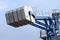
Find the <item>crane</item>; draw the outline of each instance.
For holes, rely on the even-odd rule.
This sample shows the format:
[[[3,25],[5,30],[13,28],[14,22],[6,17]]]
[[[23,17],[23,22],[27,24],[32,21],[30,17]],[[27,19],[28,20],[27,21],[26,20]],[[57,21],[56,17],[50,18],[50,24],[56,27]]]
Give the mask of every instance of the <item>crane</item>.
[[[10,25],[14,27],[18,27],[29,24],[35,27],[42,29],[46,31],[46,35],[48,35],[42,39],[47,40],[52,40],[53,35],[54,36],[57,36],[58,31],[57,33],[58,29],[59,31],[58,25],[58,21],[59,17],[58,19],[59,16],[56,15],[60,15],[60,13],[55,14],[53,13],[52,12],[52,17],[48,16],[36,16],[33,14],[33,10],[31,6],[24,6],[22,7],[17,9],[11,10],[7,12],[6,12],[5,16],[6,14],[6,20],[8,25]],[[40,22],[42,19],[44,23]],[[42,27],[43,25],[45,27]],[[40,26],[41,24],[42,26]],[[39,20],[39,21],[38,22],[38,20]],[[38,24],[40,25],[37,25]]]

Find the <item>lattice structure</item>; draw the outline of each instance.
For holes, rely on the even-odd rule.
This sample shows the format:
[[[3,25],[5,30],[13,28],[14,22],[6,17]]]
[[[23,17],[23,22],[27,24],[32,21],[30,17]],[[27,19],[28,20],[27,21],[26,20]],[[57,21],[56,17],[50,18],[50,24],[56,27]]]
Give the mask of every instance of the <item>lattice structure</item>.
[[[52,17],[49,16],[36,16],[33,14],[33,10],[31,6],[25,6],[15,10],[13,10],[6,12],[6,20],[7,20],[7,24],[15,27],[23,26],[23,25],[30,24],[33,26],[37,27],[38,28],[42,29],[46,31],[46,35],[45,36],[41,36],[41,38],[46,39],[46,40],[53,40],[52,38],[53,38],[53,35],[54,37],[57,37],[57,34],[59,29],[58,26],[59,21],[58,21],[60,19],[60,13],[52,13]],[[38,21],[39,19],[40,21],[43,20],[44,21],[44,23]],[[37,24],[39,24],[38,26]],[[41,27],[40,25],[42,25]],[[43,28],[42,26],[44,26]],[[46,37],[45,37],[46,36]]]

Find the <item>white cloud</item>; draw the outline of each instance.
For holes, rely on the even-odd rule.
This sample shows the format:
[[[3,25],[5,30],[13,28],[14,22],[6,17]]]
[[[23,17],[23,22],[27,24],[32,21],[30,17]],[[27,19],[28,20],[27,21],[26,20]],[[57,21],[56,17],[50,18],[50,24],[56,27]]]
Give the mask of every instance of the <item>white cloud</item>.
[[[6,5],[2,4],[0,4],[0,10],[1,10],[5,9]]]
[[[0,11],[5,10],[7,8],[7,4],[3,1],[0,1]]]

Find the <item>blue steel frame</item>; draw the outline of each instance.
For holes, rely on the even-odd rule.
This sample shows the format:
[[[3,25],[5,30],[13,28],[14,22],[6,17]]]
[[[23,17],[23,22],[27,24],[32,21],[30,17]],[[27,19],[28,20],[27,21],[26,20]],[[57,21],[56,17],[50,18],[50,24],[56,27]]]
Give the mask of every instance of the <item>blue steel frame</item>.
[[[36,16],[35,18],[35,14],[34,16],[31,12],[29,15],[32,15],[35,19],[35,23],[31,24],[32,25],[38,28],[42,29],[46,31],[47,39],[47,40],[51,40],[49,39],[53,40],[51,38],[51,36],[53,36],[57,35],[56,31],[59,30],[57,25],[57,21],[58,22],[56,17],[52,16],[53,17],[43,16]],[[37,20],[42,20],[46,23],[43,23]],[[41,25],[42,25],[43,26],[39,26]],[[41,27],[44,26],[46,27]],[[35,24],[36,22],[37,24]],[[38,23],[39,25],[37,25]],[[49,21],[49,22],[48,23],[48,21]]]

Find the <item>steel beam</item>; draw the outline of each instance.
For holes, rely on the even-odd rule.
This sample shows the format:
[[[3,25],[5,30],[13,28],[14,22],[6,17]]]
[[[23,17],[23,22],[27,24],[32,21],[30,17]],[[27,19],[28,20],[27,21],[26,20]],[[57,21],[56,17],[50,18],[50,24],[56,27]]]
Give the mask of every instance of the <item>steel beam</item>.
[[[47,29],[38,25],[34,23],[32,24],[31,25],[44,30],[48,30]]]

